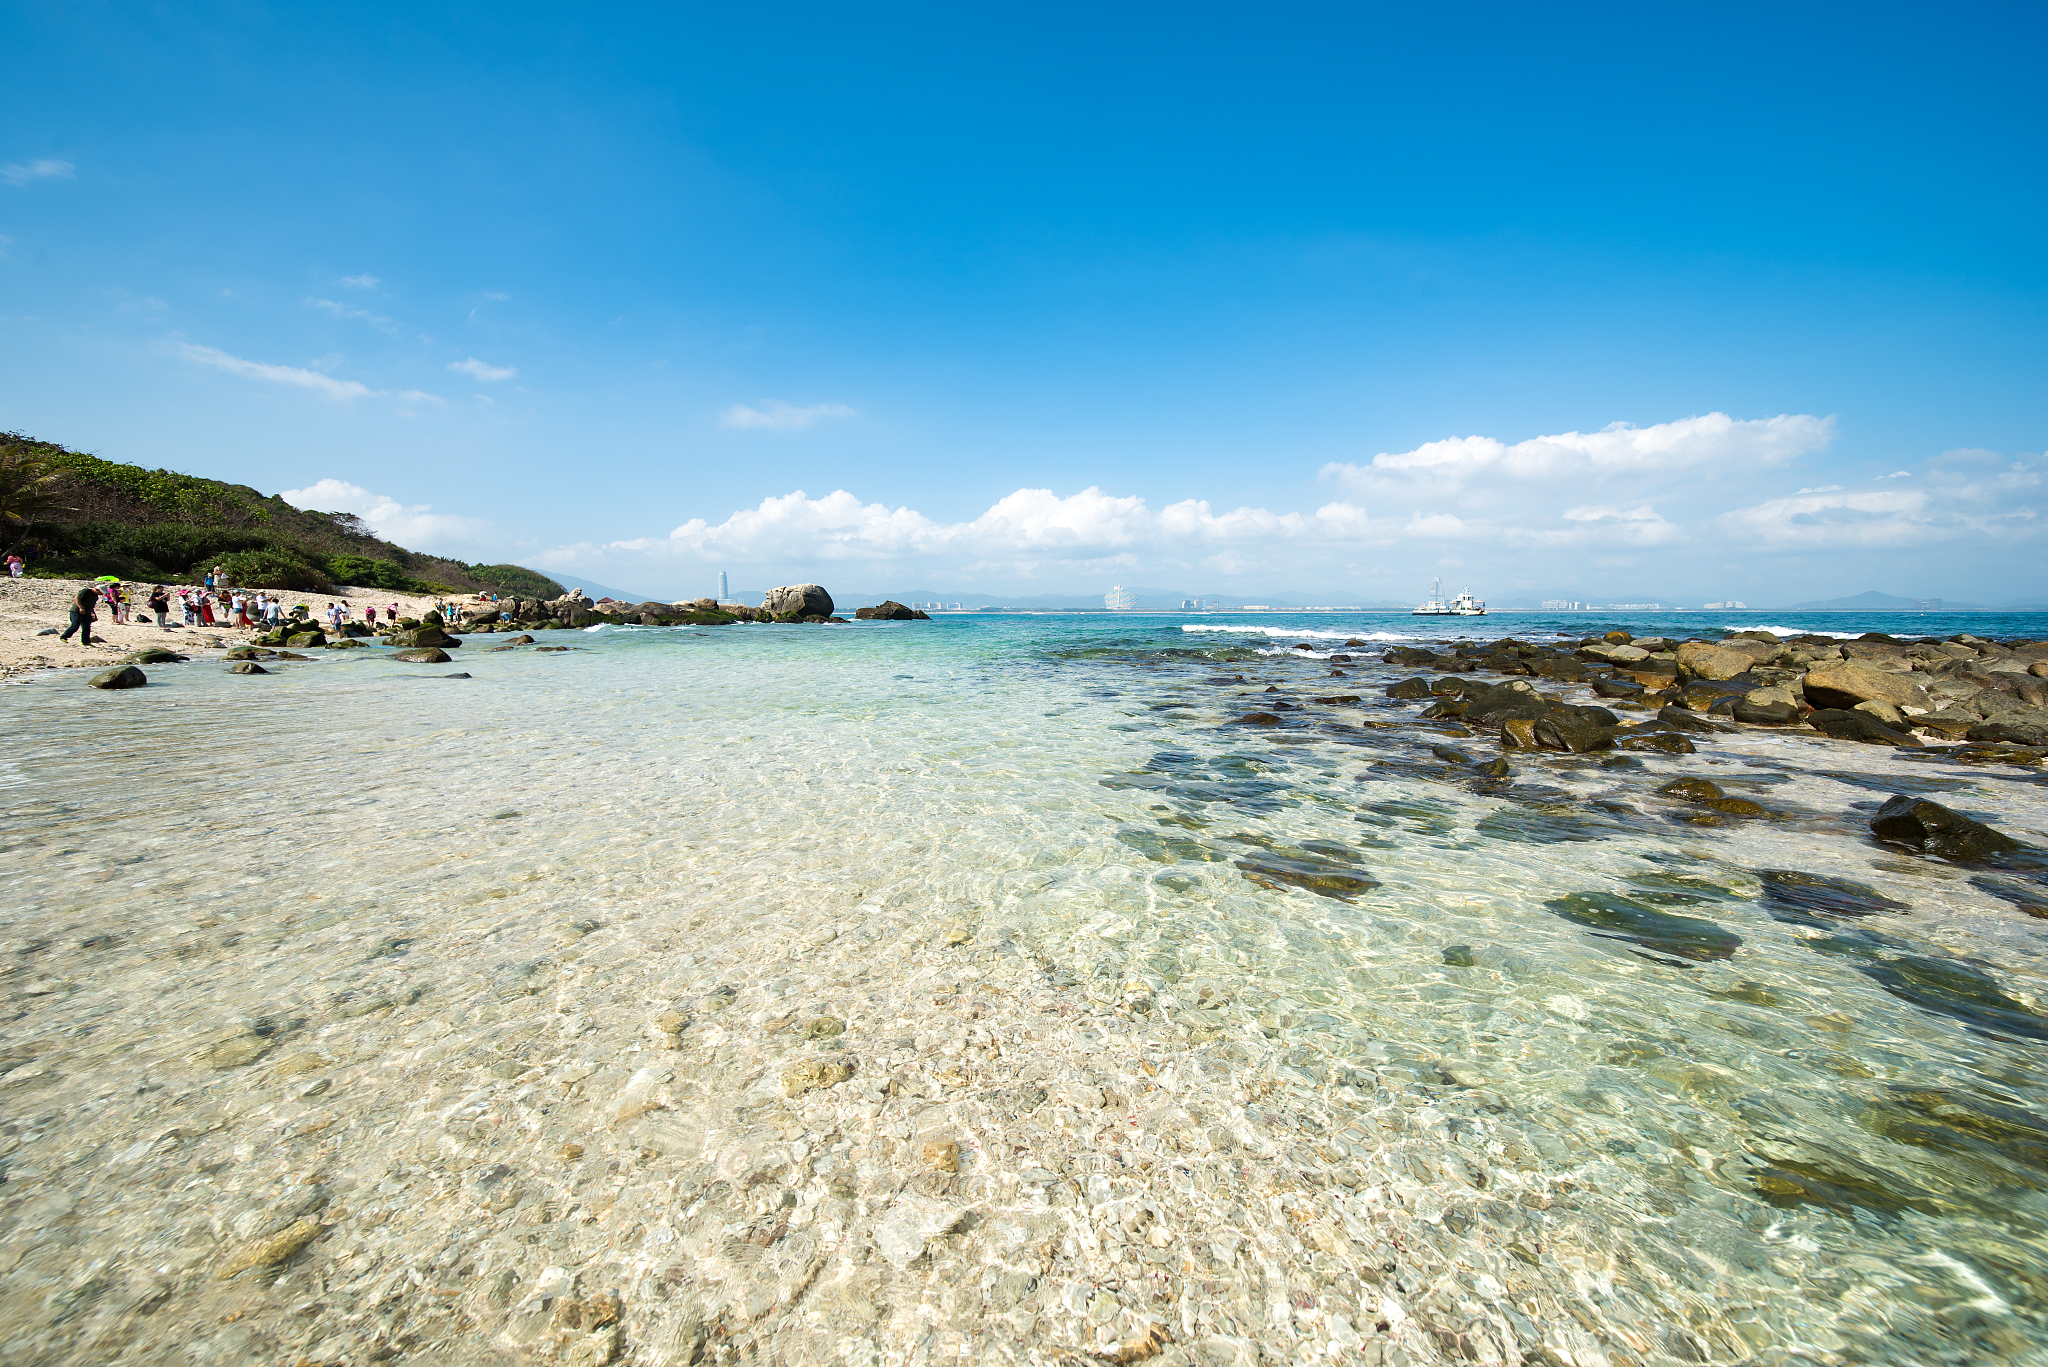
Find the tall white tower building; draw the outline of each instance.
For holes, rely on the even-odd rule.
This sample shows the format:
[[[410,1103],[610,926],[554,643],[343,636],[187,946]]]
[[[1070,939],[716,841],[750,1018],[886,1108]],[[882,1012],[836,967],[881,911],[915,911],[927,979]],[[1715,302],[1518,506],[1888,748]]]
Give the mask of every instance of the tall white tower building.
[[[727,573],[722,571],[719,573],[718,598],[720,602],[730,601],[730,596]]]

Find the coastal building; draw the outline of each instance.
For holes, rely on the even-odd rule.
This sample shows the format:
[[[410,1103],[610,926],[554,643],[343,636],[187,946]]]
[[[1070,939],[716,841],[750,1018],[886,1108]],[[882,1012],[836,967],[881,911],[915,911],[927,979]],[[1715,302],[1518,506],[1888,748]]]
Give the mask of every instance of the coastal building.
[[[1123,611],[1135,609],[1135,595],[1120,586],[1114,586],[1105,597],[1106,608],[1113,611]]]
[[[1704,610],[1746,610],[1746,603],[1738,600],[1729,600],[1721,602],[1711,602],[1704,604]]]
[[[1932,611],[1937,612],[1942,610],[1942,598],[1922,598],[1916,600],[1916,611]]]
[[[720,571],[717,597],[719,602],[730,601],[730,593],[727,572]]]
[[[1566,600],[1544,600],[1540,606],[1543,611],[1575,611],[1584,610],[1586,606],[1583,602]]]

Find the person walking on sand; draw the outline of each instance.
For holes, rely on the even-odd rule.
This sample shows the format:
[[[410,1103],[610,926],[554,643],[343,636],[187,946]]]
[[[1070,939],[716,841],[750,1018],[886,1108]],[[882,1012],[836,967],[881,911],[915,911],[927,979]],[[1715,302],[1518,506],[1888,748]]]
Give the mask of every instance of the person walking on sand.
[[[6,558],[6,562],[11,577],[17,579],[22,578],[24,571],[24,562],[19,554],[10,552]]]
[[[155,585],[147,604],[155,619],[159,630],[168,630],[169,601],[163,585]]]
[[[88,647],[93,644],[91,626],[96,617],[97,595],[89,588],[82,588],[75,594],[70,610],[69,627],[60,635],[60,640],[68,641],[74,632],[79,632],[81,644]]]

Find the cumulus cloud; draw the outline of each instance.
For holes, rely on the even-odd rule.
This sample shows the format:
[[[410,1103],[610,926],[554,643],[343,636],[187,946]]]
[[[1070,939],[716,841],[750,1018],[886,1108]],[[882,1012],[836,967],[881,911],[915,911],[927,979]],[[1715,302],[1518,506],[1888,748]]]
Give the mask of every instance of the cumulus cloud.
[[[357,381],[339,379],[316,370],[258,362],[235,356],[213,347],[181,342],[171,349],[173,354],[186,361],[215,368],[248,378],[305,389],[334,400],[343,401],[374,397],[396,398],[404,402],[444,402],[437,396],[409,389],[395,393],[372,389]]]
[[[855,409],[840,403],[822,403],[806,406],[796,406],[777,401],[769,401],[758,408],[736,403],[724,412],[719,421],[719,426],[740,429],[796,430],[810,427],[823,418],[855,416]]]
[[[1826,448],[1835,437],[1835,419],[1796,414],[1744,421],[1718,412],[1640,428],[1618,422],[1592,433],[1571,432],[1510,443],[1476,435],[1430,442],[1406,452],[1377,454],[1368,464],[1328,463],[1320,474],[1366,491],[1379,491],[1394,483],[1412,483],[1418,476],[1445,490],[1466,488],[1478,482],[1601,481],[1630,476],[1663,476],[1708,465],[1753,468],[1778,464]]]
[[[414,550],[481,544],[490,534],[490,523],[474,518],[433,512],[430,504],[408,505],[344,480],[324,478],[304,488],[281,491],[280,497],[293,506],[305,510],[349,513],[361,519],[381,538]]]
[[[357,274],[340,278],[337,282],[341,287],[367,290],[376,288],[381,282],[379,278],[368,274]]]
[[[75,167],[71,162],[54,159],[36,159],[25,163],[12,163],[0,165],[0,179],[16,187],[24,187],[34,180],[49,179],[75,179]]]
[[[512,378],[518,373],[516,368],[495,366],[472,357],[460,362],[452,362],[448,364],[447,369],[454,372],[467,374],[482,382],[495,382]]]

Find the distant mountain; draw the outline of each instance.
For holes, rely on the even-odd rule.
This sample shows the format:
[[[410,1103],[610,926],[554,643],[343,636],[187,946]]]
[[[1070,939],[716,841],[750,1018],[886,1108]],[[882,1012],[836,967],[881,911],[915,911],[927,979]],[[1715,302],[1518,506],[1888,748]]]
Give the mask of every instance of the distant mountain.
[[[1920,600],[1870,591],[1850,597],[1802,602],[1790,605],[1790,610],[1822,611],[1918,611]],[[1949,612],[1963,612],[1992,610],[1982,604],[1960,600],[1942,599],[1938,611]],[[2048,608],[2048,603],[2042,603],[2041,607]]]
[[[2006,611],[2048,611],[2048,599],[2036,598],[2007,603],[1997,610]]]
[[[566,588],[579,588],[591,599],[609,598],[620,601],[635,603],[658,601],[666,602],[671,600],[654,598],[653,596],[609,587],[598,583],[555,572],[550,576]]]

